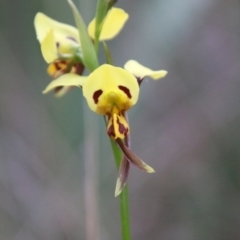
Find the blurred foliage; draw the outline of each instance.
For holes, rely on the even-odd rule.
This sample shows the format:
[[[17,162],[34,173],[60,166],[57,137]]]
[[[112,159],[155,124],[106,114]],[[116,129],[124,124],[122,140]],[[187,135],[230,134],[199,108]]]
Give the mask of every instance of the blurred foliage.
[[[240,125],[240,78],[240,4],[238,0],[225,1],[221,0],[168,0],[136,1],[119,0],[117,5],[123,8],[130,14],[130,18],[123,31],[116,40],[109,43],[115,64],[121,66],[130,58],[136,59],[140,62],[154,69],[162,68],[169,71],[168,77],[160,82],[146,81],[142,84],[140,102],[130,113],[130,119],[133,151],[157,170],[154,175],[147,175],[132,168],[130,176],[130,201],[133,239],[196,240],[236,240],[240,238],[240,137],[239,133]],[[0,44],[1,54],[0,77],[1,81],[0,96],[0,239],[8,240],[77,239],[85,239],[84,188],[84,136],[83,109],[86,103],[77,89],[61,99],[56,99],[50,94],[44,97],[41,93],[50,80],[46,73],[46,65],[43,61],[33,27],[33,18],[38,11],[42,11],[51,17],[70,24],[74,23],[70,8],[65,1],[52,0],[18,1],[2,1],[0,11]],[[98,159],[95,166],[99,166],[100,240],[120,239],[118,201],[113,195],[117,173],[102,118],[92,114],[99,122],[100,130]],[[75,1],[87,24],[94,14],[96,1]]]

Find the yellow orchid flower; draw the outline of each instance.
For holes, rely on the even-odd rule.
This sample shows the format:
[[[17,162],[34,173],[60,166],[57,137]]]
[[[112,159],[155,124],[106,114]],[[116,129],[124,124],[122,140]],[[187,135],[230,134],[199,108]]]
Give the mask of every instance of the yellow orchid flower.
[[[39,12],[35,15],[34,24],[38,41],[40,42],[42,55],[47,63],[49,63],[49,66],[47,70],[48,74],[54,78],[56,78],[63,74],[65,74],[69,72],[74,73],[81,75],[84,69],[84,65],[80,63],[81,55],[81,49],[79,35],[77,28],[57,21],[49,17],[44,14]],[[120,8],[112,8],[108,13],[105,18],[104,23],[100,37],[100,41],[108,40],[112,39],[120,32],[128,18],[128,14]],[[90,36],[94,41],[95,22],[94,18],[89,25],[88,30]],[[61,96],[71,88],[68,87],[62,87],[54,90],[56,94],[57,92],[57,96]]]
[[[70,54],[73,55],[78,48],[80,44],[78,30],[74,27],[67,24],[61,23],[51,18],[40,12],[35,15],[34,24],[37,36],[37,38],[40,43],[43,56],[46,62],[49,63],[57,59],[62,55],[64,56],[66,54],[68,58]]]
[[[102,19],[103,15],[97,14],[99,23],[97,27],[96,37],[100,39],[95,39],[96,20],[94,18],[88,26],[88,32],[85,31],[81,18],[77,23],[80,28],[81,37],[77,28],[54,20],[42,13],[37,13],[34,20],[34,24],[38,40],[40,44],[43,57],[49,65],[47,69],[48,74],[54,78],[42,93],[46,94],[54,89],[56,96],[62,96],[73,87],[77,87],[82,88],[83,94],[90,109],[96,113],[104,116],[106,123],[106,131],[110,138],[112,138],[121,150],[124,156],[120,164],[117,182],[115,192],[115,196],[120,194],[126,183],[130,167],[130,163],[142,170],[149,173],[153,173],[154,169],[148,165],[133,153],[129,148],[129,135],[130,128],[126,116],[126,111],[136,104],[139,96],[140,84],[145,77],[150,77],[155,80],[165,77],[168,72],[163,70],[153,70],[142,65],[133,59],[125,63],[124,68],[116,67],[108,64],[104,64],[97,68],[98,64],[98,59],[92,68],[88,66],[88,62],[92,63],[97,56],[95,56],[94,48],[89,38],[98,46],[98,41],[104,41],[113,39],[122,29],[129,17],[125,11],[119,8],[112,7],[107,13],[104,19]],[[85,67],[85,63],[89,70],[96,69],[88,76],[82,76]],[[105,44],[104,46],[107,58],[107,62],[111,62],[111,57]],[[75,17],[78,12],[72,2],[69,1]],[[89,56],[88,61],[84,61],[86,56]],[[86,49],[81,47],[81,40],[83,47],[87,46]],[[82,55],[82,49],[84,54]]]
[[[122,68],[116,67],[106,64],[104,64],[91,73],[88,77],[79,76],[73,73],[65,74],[50,83],[42,93],[47,93],[52,90],[56,88],[61,87],[82,86],[83,94],[86,99],[89,106],[91,110],[99,114],[107,116],[107,132],[110,137],[114,139],[118,138],[123,139],[129,132],[129,126],[125,118],[124,113],[134,105],[135,105],[138,99],[139,91],[139,86],[137,82],[135,77],[130,73]]]
[[[115,140],[118,145],[122,150],[125,156],[120,166],[117,183],[116,185],[115,196],[119,195],[126,183],[130,165],[130,163],[142,170],[149,173],[153,173],[155,170],[144,162],[138,157],[123,143],[122,139],[126,139],[127,134],[129,134],[129,126],[125,116],[125,112],[135,105],[138,99],[139,93],[139,85],[134,75],[122,68],[112,66],[112,65],[106,64],[102,65],[86,77],[77,75],[72,73],[65,74],[50,83],[42,93],[47,93],[56,88],[61,87],[70,87],[74,86],[81,87],[82,85],[83,94],[91,110],[99,114],[106,116],[107,124],[107,132],[110,137]]]
[[[56,78],[68,72],[76,73],[80,74],[84,71],[84,66],[80,62],[76,62],[74,58],[78,55],[80,55],[80,43],[78,31],[76,28],[67,24],[61,23],[54,20],[44,14],[40,12],[35,15],[34,24],[38,41],[40,42],[41,50],[43,56],[46,62],[49,63],[47,70],[48,73],[51,77]],[[58,97],[63,95],[70,90],[70,87],[60,87],[55,89],[55,93]]]
[[[136,61],[134,60],[129,60],[124,66],[125,70],[121,68],[105,64],[101,66],[91,73],[88,77],[84,77],[71,73],[65,74],[49,84],[43,93],[47,93],[52,90],[57,88],[77,86],[82,86],[83,94],[86,99],[90,109],[95,112],[107,116],[107,132],[110,137],[114,139],[124,139],[129,132],[129,126],[124,115],[125,111],[129,109],[137,102],[139,93],[139,86],[144,77],[149,76],[156,80],[165,77],[168,71],[160,70],[155,71],[145,67]]]
[[[72,56],[80,46],[80,42],[78,30],[74,27],[70,25],[59,22],[51,18],[40,12],[35,15],[34,24],[37,36],[40,43],[43,56],[47,63],[49,63],[59,58],[59,55],[67,58]],[[128,14],[123,10],[119,8],[112,8],[108,13],[105,18],[104,23],[100,37],[101,41],[109,40],[113,38],[120,32],[128,18]],[[94,40],[95,23],[95,19],[93,19],[88,26],[88,30],[90,37]]]
[[[139,87],[137,82],[133,75],[127,71],[121,68],[112,66],[107,64],[104,64],[91,73],[83,85],[83,94],[86,99],[89,106],[91,110],[99,114],[106,115],[107,117],[107,131],[110,137],[116,139],[118,138],[123,139],[127,135],[129,131],[129,127],[124,115],[124,112],[131,108],[138,100],[139,91]]]
[[[125,69],[133,74],[137,79],[140,85],[145,76],[146,78],[147,76],[151,77],[153,80],[157,80],[162,78],[166,76],[168,72],[164,70],[157,70],[155,71],[142,65],[136,61],[134,60],[130,60],[125,63],[124,68]]]

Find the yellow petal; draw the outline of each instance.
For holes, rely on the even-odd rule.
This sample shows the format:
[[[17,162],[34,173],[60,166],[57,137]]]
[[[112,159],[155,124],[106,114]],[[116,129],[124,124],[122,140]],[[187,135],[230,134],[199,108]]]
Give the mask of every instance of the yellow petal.
[[[123,9],[117,8],[112,8],[108,13],[104,21],[103,26],[99,40],[102,41],[109,40],[113,38],[120,32],[123,27],[129,16]],[[88,32],[91,38],[94,39],[95,37],[95,19],[93,19],[90,23],[88,27]]]
[[[34,20],[35,29],[37,34],[37,37],[41,45],[42,54],[44,58],[48,63],[56,59],[60,56],[66,58],[71,58],[76,52],[79,47],[79,37],[77,29],[69,25],[58,22],[48,17],[42,13],[37,13]]]
[[[58,98],[62,97],[67,93],[74,87],[71,86],[66,86],[64,87],[55,88],[54,91],[54,96]]]
[[[41,46],[41,48],[42,54],[46,62],[49,63],[57,59],[58,57],[58,55],[56,43],[54,35],[53,29],[49,29],[49,30],[46,34],[42,41]]]
[[[39,41],[41,43],[45,37],[45,36],[50,29],[53,29],[54,31],[56,41],[61,41],[61,40],[66,38],[66,37],[74,39],[75,41],[79,43],[79,35],[78,30],[74,27],[70,25],[59,22],[52,19],[44,14],[40,12],[38,13],[37,13],[34,20],[34,24],[37,36],[37,38]]]
[[[125,70],[121,68],[112,66],[107,64],[104,64],[91,73],[88,77],[83,86],[83,94],[86,99],[89,106],[91,110],[96,112],[100,114],[105,114],[111,112],[113,106],[117,106],[120,111],[127,110],[137,102],[139,93],[139,86],[136,79],[132,74]]]
[[[43,92],[45,94],[58,87],[67,86],[78,86],[76,87],[82,86],[85,81],[87,77],[77,75],[73,73],[70,73],[62,75],[59,78],[51,82],[46,88]]]
[[[131,72],[134,76],[139,77],[141,79],[142,79],[147,76],[151,77],[152,79],[157,80],[166,76],[167,72],[168,71],[163,70],[159,70],[155,71],[148,68],[142,65],[136,61],[134,60],[129,60],[129,61],[125,63],[124,67],[127,71]]]

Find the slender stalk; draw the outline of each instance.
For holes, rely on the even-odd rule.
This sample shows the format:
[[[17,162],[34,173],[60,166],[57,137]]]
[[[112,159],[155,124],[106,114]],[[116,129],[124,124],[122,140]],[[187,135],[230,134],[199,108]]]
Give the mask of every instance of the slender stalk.
[[[122,233],[122,239],[125,240],[131,240],[130,223],[129,212],[128,195],[128,189],[127,185],[126,185],[123,190],[121,194],[120,195],[120,207],[121,215]]]
[[[129,206],[128,201],[128,190],[127,185],[126,185],[123,190],[119,197],[120,199],[120,208],[121,220],[122,236],[122,240],[131,240],[130,221]],[[123,155],[121,151],[113,140],[111,140],[111,144],[113,152],[117,167],[119,169],[120,164],[122,160],[122,157]]]

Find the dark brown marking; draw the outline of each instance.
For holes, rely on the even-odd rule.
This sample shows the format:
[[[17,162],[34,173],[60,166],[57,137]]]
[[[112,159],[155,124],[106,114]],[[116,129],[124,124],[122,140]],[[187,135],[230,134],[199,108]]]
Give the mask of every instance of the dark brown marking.
[[[130,98],[131,100],[132,96],[129,89],[127,87],[123,86],[118,86],[118,88],[124,92],[128,97],[129,98]]]
[[[128,132],[128,128],[124,128],[126,127],[119,121],[119,117],[117,117],[117,123],[119,127],[119,131],[120,133],[125,135],[125,137]]]
[[[61,70],[61,68],[58,63],[59,62],[55,62],[54,64],[56,69],[57,69],[57,71]]]
[[[125,130],[125,128],[123,124],[121,124],[120,120],[119,122],[119,117],[117,117],[117,123],[119,127],[119,132],[122,134],[124,134]]]
[[[63,87],[61,86],[59,86],[55,88],[54,91],[56,93],[57,93],[63,89]]]
[[[82,75],[82,74],[84,70],[84,65],[82,63],[78,63],[74,65],[75,67],[75,68],[74,72],[78,74],[78,75]]]
[[[113,125],[111,125],[108,129],[107,133],[108,133],[109,136],[115,138],[115,134]]]
[[[58,71],[62,70],[63,72],[64,68],[65,70],[67,65],[66,61],[62,60],[57,60],[59,61],[54,62],[55,67],[57,70]]]
[[[99,90],[95,91],[93,95],[93,97],[95,104],[97,104],[99,99],[99,98],[103,92],[100,88]]]

